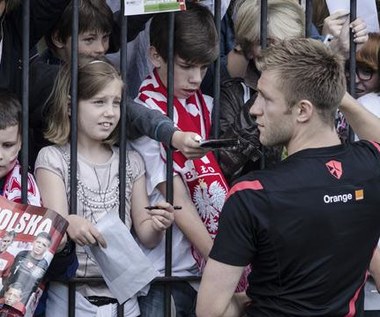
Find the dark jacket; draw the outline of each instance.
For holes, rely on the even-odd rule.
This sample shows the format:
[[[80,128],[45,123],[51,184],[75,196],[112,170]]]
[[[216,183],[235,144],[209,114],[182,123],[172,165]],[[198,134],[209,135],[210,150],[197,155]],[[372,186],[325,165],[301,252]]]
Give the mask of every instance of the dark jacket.
[[[219,155],[219,163],[227,181],[231,184],[239,177],[254,169],[258,169],[264,167],[271,167],[281,159],[282,147],[275,147],[267,148],[262,146],[259,140],[259,132],[254,118],[248,113],[256,98],[257,93],[254,89],[250,88],[250,97],[248,101],[244,103],[244,80],[241,78],[234,78],[223,81],[221,89],[220,106],[220,133],[219,138],[237,138],[241,141],[237,149],[231,150],[220,150]]]
[[[0,87],[5,88],[21,96],[22,82],[22,28],[23,14],[21,5],[10,12],[6,12],[2,21],[3,35],[3,45],[2,56],[0,66]],[[70,0],[30,0],[30,48],[33,48],[37,43],[52,27],[69,1]]]

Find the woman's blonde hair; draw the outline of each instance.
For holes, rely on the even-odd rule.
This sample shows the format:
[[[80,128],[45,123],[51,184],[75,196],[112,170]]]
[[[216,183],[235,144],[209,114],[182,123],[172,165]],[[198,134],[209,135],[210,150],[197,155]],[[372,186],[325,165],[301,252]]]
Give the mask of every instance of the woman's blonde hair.
[[[267,21],[268,29],[267,37],[276,40],[281,40],[291,38],[303,37],[305,28],[305,14],[302,7],[299,5],[298,1],[292,0],[268,0],[267,7]],[[239,5],[236,13],[235,32],[236,44],[240,45],[244,53],[248,56],[253,46],[260,44],[260,15],[261,10],[260,1],[254,0],[247,0]]]
[[[69,142],[70,134],[70,115],[69,109],[71,106],[71,65],[67,62],[60,70],[55,82],[51,96],[48,102],[48,118],[47,129],[44,135],[46,139],[53,143],[61,145],[65,144]],[[78,66],[78,103],[83,100],[89,100],[107,86],[111,82],[116,79],[123,83],[119,73],[111,63],[104,57],[93,58],[91,57],[80,56]],[[104,142],[111,145],[117,143],[118,138],[119,123],[111,134]]]

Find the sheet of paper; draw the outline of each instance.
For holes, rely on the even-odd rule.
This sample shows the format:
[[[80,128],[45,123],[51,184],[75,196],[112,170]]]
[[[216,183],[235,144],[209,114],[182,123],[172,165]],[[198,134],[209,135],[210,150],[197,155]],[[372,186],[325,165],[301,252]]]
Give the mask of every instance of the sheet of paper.
[[[159,275],[159,272],[155,270],[152,263],[145,255],[137,244],[127,227],[122,223],[117,214],[107,213],[96,225],[97,229],[101,232],[107,243],[107,248],[103,248],[96,246],[85,247],[86,251],[92,254],[98,264],[103,277],[112,294],[116,297],[120,305],[146,287],[153,279]]]
[[[376,0],[357,0],[357,16],[363,19],[367,25],[368,31],[371,32],[379,32],[379,25],[376,4]],[[326,1],[330,14],[342,9],[350,11],[350,0],[326,0]]]

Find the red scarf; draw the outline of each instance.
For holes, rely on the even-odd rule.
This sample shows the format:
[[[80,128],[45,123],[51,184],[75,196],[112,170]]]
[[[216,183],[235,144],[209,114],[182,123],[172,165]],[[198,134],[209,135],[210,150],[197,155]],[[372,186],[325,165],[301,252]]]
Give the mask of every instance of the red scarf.
[[[188,160],[181,152],[177,151],[173,153],[173,168],[180,175],[187,186],[193,202],[212,239],[214,239],[218,231],[219,217],[229,189],[228,185],[222,173],[214,154],[210,151],[203,158],[192,160]],[[174,97],[173,106],[173,121],[181,131],[191,131],[197,133],[204,139],[208,139],[211,129],[211,115],[210,110],[212,106],[208,106],[204,97],[199,89],[196,93],[185,100]],[[137,98],[152,109],[160,110],[167,115],[167,90],[161,81],[155,68],[152,74],[145,79],[140,88]],[[247,276],[250,270],[246,269],[237,287],[237,291],[242,291],[246,289],[247,283]],[[200,269],[203,270],[205,262],[201,255],[193,248],[192,253]],[[164,161],[166,161],[166,151],[161,143],[161,155]]]
[[[209,152],[202,159],[189,160],[180,152],[178,151],[173,153],[174,169],[182,178],[189,190],[193,202],[196,207],[201,218],[212,238],[217,234],[220,213],[229,189],[224,177],[213,153]],[[207,139],[211,129],[211,116],[205,100],[199,89],[196,93],[184,101],[174,97],[174,110],[175,114],[173,120],[180,130],[185,131],[191,131],[201,135],[203,139]],[[167,91],[157,74],[156,70],[143,83],[139,92],[138,99],[145,103],[158,109],[167,114]]]
[[[17,161],[14,167],[6,176],[2,194],[5,198],[11,201],[18,203],[22,203],[21,196],[21,167],[18,161]],[[27,193],[28,191],[27,204],[37,206],[41,206],[41,199],[39,191],[36,183],[33,176],[28,172],[28,184]]]

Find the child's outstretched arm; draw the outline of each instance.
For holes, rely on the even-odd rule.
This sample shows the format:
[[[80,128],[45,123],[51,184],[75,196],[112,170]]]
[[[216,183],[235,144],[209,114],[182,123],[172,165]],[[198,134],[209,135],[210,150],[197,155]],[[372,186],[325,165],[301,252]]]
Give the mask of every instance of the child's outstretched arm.
[[[56,174],[44,168],[37,168],[35,174],[38,186],[40,190],[43,204],[43,206],[51,209],[57,212],[67,219],[69,223],[67,233],[74,242],[82,246],[89,244],[98,244],[106,248],[106,243],[103,237],[91,222],[78,215],[69,215],[68,208],[68,203],[66,193],[66,191],[63,180]],[[64,236],[58,249],[61,249],[65,244],[67,240],[66,236]]]
[[[173,133],[178,129],[175,128],[172,120],[159,111],[150,109],[135,101],[129,97],[127,97],[127,106],[128,128],[128,138],[133,140],[144,135],[163,143],[169,147]]]
[[[148,248],[153,248],[158,245],[165,233],[166,229],[170,227],[174,220],[174,209],[168,202],[161,202],[154,205],[158,208],[150,210],[146,209],[149,203],[146,191],[145,179],[145,175],[136,180],[133,185],[131,204],[131,214],[133,227],[140,241]]]
[[[201,137],[197,133],[191,132],[185,132],[177,130],[173,134],[171,142],[171,145],[178,150],[188,159],[194,159],[203,157],[209,150],[201,147],[200,148],[200,143]]]
[[[173,121],[168,117],[159,111],[157,110],[150,109],[136,102],[129,97],[127,101],[128,123],[128,138],[135,139],[143,135],[145,135],[168,146],[172,146],[180,151],[189,159],[199,158],[204,156],[206,152],[205,150],[200,148],[199,143],[195,138],[197,134],[193,132],[187,132],[179,131],[174,125]]]

